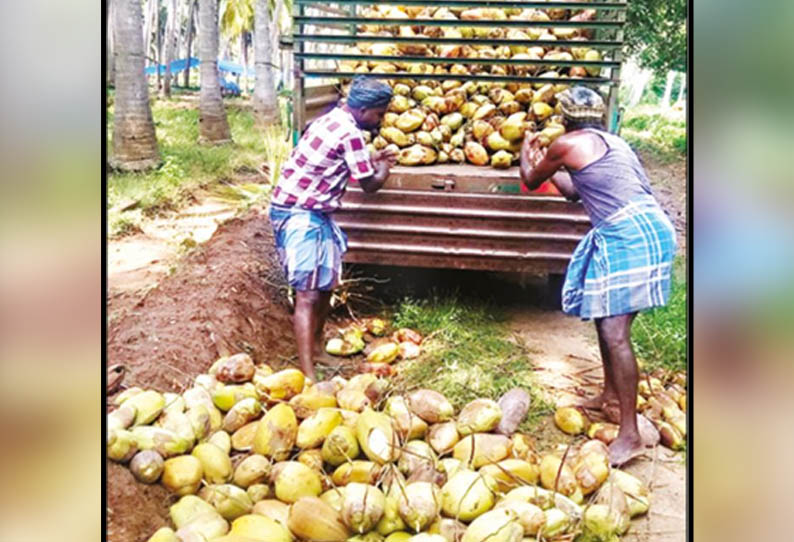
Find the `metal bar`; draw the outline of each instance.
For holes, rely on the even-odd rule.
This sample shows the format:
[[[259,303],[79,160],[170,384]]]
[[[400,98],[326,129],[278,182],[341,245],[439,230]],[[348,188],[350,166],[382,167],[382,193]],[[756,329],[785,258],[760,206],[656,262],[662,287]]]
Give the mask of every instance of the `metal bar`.
[[[428,5],[444,7],[476,7],[499,8],[530,8],[547,9],[554,8],[579,9],[618,10],[627,8],[627,2],[589,2],[583,7],[582,2],[570,1],[551,1],[547,2],[539,1],[510,1],[474,0],[434,0],[430,2],[426,0],[379,0],[376,4],[391,5],[418,6],[428,6]],[[333,3],[341,5],[373,5],[373,0],[337,0]],[[328,0],[293,0],[297,4],[312,5],[326,3]]]
[[[570,260],[570,254],[548,252],[525,252],[513,250],[456,248],[441,246],[429,246],[382,243],[372,243],[357,241],[349,241],[348,246],[351,251],[362,250],[391,253],[404,253],[484,257],[488,258],[533,259]]]
[[[438,236],[491,238],[519,240],[525,241],[538,240],[568,242],[579,242],[583,236],[578,234],[570,234],[555,232],[516,232],[477,228],[457,228],[453,229],[443,227],[425,226],[419,229],[412,225],[386,224],[361,224],[352,219],[348,221],[341,217],[336,217],[335,222],[346,231],[356,231],[360,230],[370,232],[418,235],[427,236]]]
[[[475,58],[445,58],[430,56],[426,57],[418,56],[388,56],[321,53],[299,53],[294,56],[306,59],[331,60],[347,60],[422,63],[451,64],[466,64],[531,65],[576,66],[613,67],[619,65],[619,61],[591,61],[579,60],[567,61],[563,60],[527,59]]]
[[[293,98],[294,102],[293,121],[293,146],[296,146],[302,134],[304,128],[305,120],[304,85],[305,79],[302,74],[304,69],[304,61],[297,57],[293,62],[293,67],[297,72],[294,78]],[[303,34],[304,28],[303,24],[295,22],[298,16],[304,15],[304,4],[293,4],[293,29],[297,25],[298,34]],[[304,42],[299,40],[298,44],[297,53],[299,54],[304,52]]]
[[[569,84],[586,85],[615,85],[620,83],[609,78],[575,78],[561,77],[557,78],[502,75],[437,74],[418,74],[406,72],[384,73],[372,73],[344,72],[313,70],[305,70],[301,73],[306,77],[333,78],[354,78],[359,76],[386,79],[444,80],[461,80],[518,82],[535,83]]]
[[[617,120],[618,109],[618,86],[620,79],[621,63],[623,59],[621,49],[617,49],[614,54],[614,59],[618,61],[617,66],[610,68],[610,78],[618,83],[612,86],[611,85],[608,100],[608,110],[610,115],[608,128],[617,134],[619,127]],[[617,31],[616,39],[622,40],[624,36],[624,28],[620,27]],[[625,22],[625,12],[619,12],[617,15],[620,21]],[[613,118],[615,121],[613,124]]]
[[[557,213],[506,211],[487,209],[459,209],[443,207],[408,205],[385,205],[377,203],[345,203],[344,212],[371,212],[444,216],[455,216],[467,218],[486,218],[547,221],[554,221],[587,224],[591,221],[588,216]]]
[[[292,36],[293,41],[316,42],[353,43],[363,42],[370,43],[416,43],[418,39],[422,39],[422,43],[434,45],[470,45],[517,46],[568,47],[609,48],[619,48],[623,46],[623,41],[592,40],[588,41],[564,40],[525,40],[492,38],[425,38],[390,36],[365,36],[339,35],[315,35],[299,33]]]
[[[332,17],[298,16],[295,21],[313,25],[324,24],[373,24],[381,26],[429,26],[433,27],[442,26],[471,27],[518,27],[522,28],[529,27],[554,28],[570,27],[577,28],[616,28],[623,25],[626,21],[535,21],[513,20],[472,20],[428,19],[380,19],[357,17]]]

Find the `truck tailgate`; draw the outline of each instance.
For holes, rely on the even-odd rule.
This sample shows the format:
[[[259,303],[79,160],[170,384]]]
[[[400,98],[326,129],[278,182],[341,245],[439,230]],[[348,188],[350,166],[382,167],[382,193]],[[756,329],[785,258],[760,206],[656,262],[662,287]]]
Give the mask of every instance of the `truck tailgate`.
[[[417,267],[430,267],[542,273],[564,273],[573,250],[590,227],[590,222],[582,206],[559,197],[533,196],[517,193],[517,168],[502,171],[463,165],[436,165],[428,168],[394,168],[386,187],[373,194],[367,194],[355,185],[349,186],[342,201],[342,209],[335,213],[335,220],[348,235],[349,250],[344,261],[350,262]]]

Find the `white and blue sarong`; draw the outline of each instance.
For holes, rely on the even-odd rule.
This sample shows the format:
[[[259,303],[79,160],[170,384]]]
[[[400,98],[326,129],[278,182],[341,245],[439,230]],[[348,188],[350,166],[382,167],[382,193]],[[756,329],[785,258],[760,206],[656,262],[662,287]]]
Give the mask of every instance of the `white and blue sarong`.
[[[633,200],[598,224],[580,241],[569,264],[562,293],[562,308],[565,313],[577,316],[585,320],[627,314],[666,304],[669,298],[673,260],[676,248],[675,228],[652,196],[644,196]]]
[[[295,289],[301,291],[311,290],[330,291],[338,284],[341,274],[343,256],[347,249],[347,238],[328,213],[303,209],[299,207],[285,207],[271,204],[269,216],[273,229],[276,251],[288,282]]]

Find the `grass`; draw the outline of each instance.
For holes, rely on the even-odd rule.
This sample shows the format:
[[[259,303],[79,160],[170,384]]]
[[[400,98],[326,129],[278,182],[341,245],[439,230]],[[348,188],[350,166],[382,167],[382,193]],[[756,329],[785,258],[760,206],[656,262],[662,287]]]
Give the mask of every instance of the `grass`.
[[[191,201],[191,194],[198,188],[212,187],[234,179],[242,174],[257,172],[264,161],[277,176],[280,165],[292,149],[283,128],[277,127],[270,128],[264,134],[254,126],[254,115],[241,99],[230,100],[227,104],[227,115],[234,143],[211,147],[198,144],[198,117],[197,102],[174,98],[169,100],[153,100],[152,112],[163,163],[158,169],[143,173],[126,173],[111,171],[107,177],[109,234],[114,237],[137,229],[142,221],[165,210],[177,209]],[[112,150],[113,105],[108,107],[108,148]],[[121,203],[134,203],[133,211],[120,212],[115,209]]]
[[[627,111],[621,123],[620,135],[626,139],[635,149],[651,153],[663,162],[679,160],[687,154],[687,144],[686,121],[682,114],[673,112],[666,112],[659,107],[651,106],[641,106]]]
[[[535,381],[533,366],[527,355],[527,349],[512,338],[504,323],[504,317],[499,309],[484,302],[464,300],[454,293],[443,297],[432,295],[423,300],[405,299],[398,305],[394,319],[395,326],[414,328],[429,337],[423,344],[424,353],[419,359],[404,363],[395,385],[403,391],[419,388],[430,388],[444,394],[457,410],[473,399],[486,398],[497,400],[510,389],[518,387],[528,390],[532,399],[529,413],[519,429],[525,432],[533,429],[542,417],[553,412],[553,406]]]
[[[683,260],[679,259],[675,264],[670,299],[666,306],[643,312],[638,315],[632,329],[632,339],[635,352],[645,371],[650,372],[658,368],[676,371],[687,370],[687,295]]]

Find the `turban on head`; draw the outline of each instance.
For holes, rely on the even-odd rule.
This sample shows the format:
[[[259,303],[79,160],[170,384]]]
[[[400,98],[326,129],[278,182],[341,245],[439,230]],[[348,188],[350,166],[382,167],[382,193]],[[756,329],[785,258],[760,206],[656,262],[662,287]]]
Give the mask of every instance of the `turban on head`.
[[[586,87],[580,86],[567,89],[555,96],[561,105],[563,116],[568,120],[577,123],[601,123],[605,112],[605,104],[603,98],[596,92]]]
[[[353,81],[347,99],[347,104],[353,108],[376,108],[385,106],[390,102],[392,95],[392,88],[387,84],[377,80],[358,76]]]

